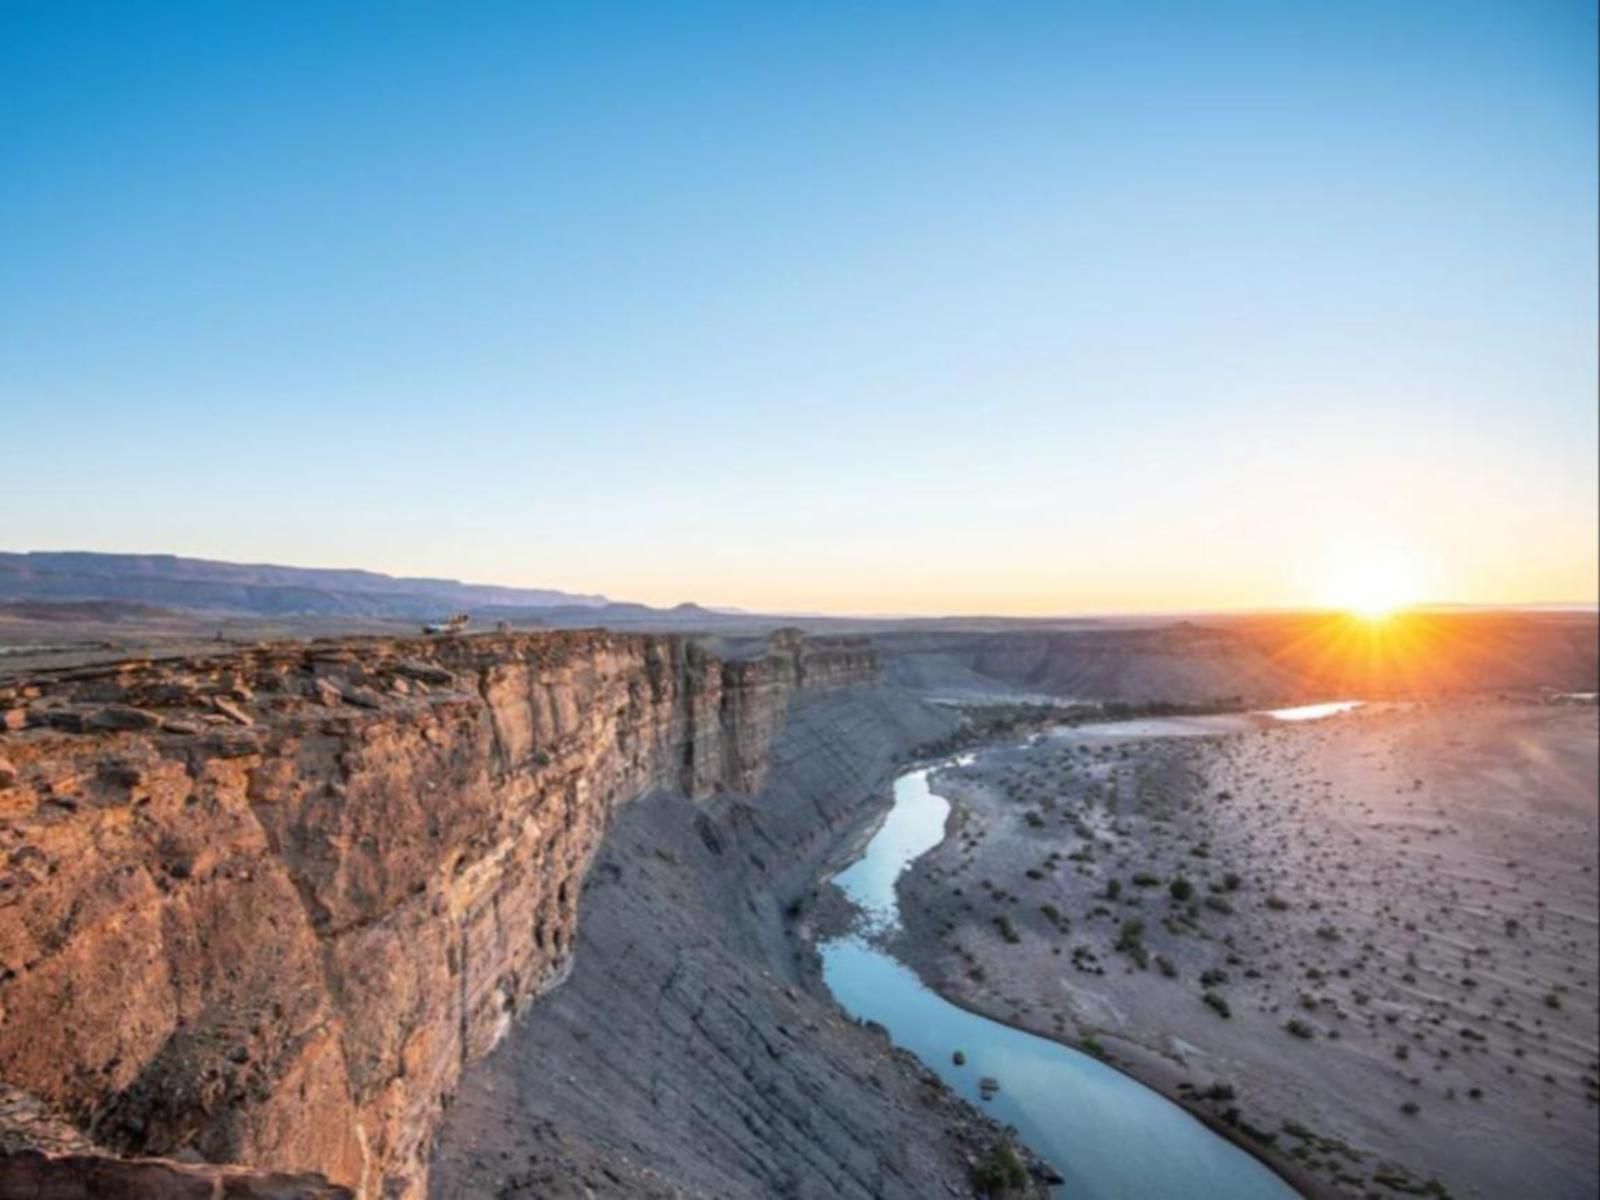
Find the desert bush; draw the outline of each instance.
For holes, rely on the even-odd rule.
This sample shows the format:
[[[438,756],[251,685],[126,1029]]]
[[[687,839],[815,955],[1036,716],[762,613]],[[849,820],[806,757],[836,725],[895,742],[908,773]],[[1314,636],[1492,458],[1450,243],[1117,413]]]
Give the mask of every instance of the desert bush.
[[[981,1196],[996,1197],[1002,1196],[1008,1191],[1026,1186],[1029,1178],[1025,1166],[1010,1143],[999,1143],[988,1154],[972,1168],[971,1181],[976,1192]]]

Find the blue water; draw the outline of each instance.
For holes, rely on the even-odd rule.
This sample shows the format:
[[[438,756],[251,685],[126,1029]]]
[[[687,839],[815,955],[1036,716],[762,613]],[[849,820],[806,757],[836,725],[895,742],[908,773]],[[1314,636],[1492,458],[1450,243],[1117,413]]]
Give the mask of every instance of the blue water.
[[[1020,1137],[1066,1179],[1058,1193],[1066,1200],[1158,1200],[1165,1197],[1240,1200],[1293,1200],[1297,1193],[1253,1158],[1213,1133],[1177,1105],[1089,1055],[987,1019],[953,1005],[924,986],[910,969],[857,934],[821,945],[825,979],[840,1005],[851,1015],[886,1026],[894,1042],[916,1054],[955,1091],[1017,1129]],[[835,881],[866,914],[869,933],[898,923],[895,881],[908,864],[941,841],[949,803],[928,788],[929,767],[902,774],[894,785],[894,808],[859,860],[835,877]],[[999,1091],[986,1101],[980,1095],[980,1081],[985,1075],[999,1081]],[[956,1049],[966,1054],[964,1067],[951,1062]]]
[[[1358,700],[1347,700],[1300,706],[1267,711],[1267,715],[1279,720],[1293,721],[1318,720],[1362,707],[1363,702]]]

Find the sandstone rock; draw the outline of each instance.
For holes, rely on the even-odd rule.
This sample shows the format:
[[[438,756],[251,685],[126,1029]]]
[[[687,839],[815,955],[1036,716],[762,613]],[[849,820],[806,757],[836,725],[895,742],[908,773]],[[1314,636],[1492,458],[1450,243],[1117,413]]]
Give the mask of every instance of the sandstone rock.
[[[412,660],[404,660],[396,664],[396,671],[422,683],[447,686],[454,684],[455,678],[452,672],[436,665]]]
[[[0,922],[0,1078],[67,1112],[94,1113],[97,1140],[123,1153],[171,1155],[187,1148],[277,1171],[312,1170],[373,1200],[419,1200],[426,1192],[430,1140],[463,1065],[492,1049],[526,1005],[570,971],[579,899],[588,867],[616,806],[651,789],[752,791],[766,772],[768,748],[796,689],[869,679],[874,662],[859,643],[786,643],[735,662],[718,659],[691,638],[577,631],[438,641],[366,639],[309,653],[299,644],[240,648],[199,661],[49,676],[42,681],[56,728],[84,730],[83,705],[148,694],[186,671],[203,685],[234,673],[251,694],[272,696],[252,714],[222,695],[194,720],[195,740],[149,738],[132,753],[114,730],[7,738],[5,752],[42,802],[7,809],[8,835],[39,850],[53,870],[9,891]],[[357,681],[384,678],[400,662],[416,682],[474,681],[395,703]],[[137,836],[129,836],[127,790],[107,794],[106,760],[120,756],[138,773]],[[302,698],[323,693],[315,674],[359,708],[332,713]],[[248,1063],[229,1057],[247,1044]]]
[[[8,787],[15,783],[18,777],[18,772],[9,760],[0,757],[0,787]]]
[[[247,727],[255,724],[254,719],[233,702],[223,697],[212,697],[212,704],[215,709],[234,722]]]
[[[0,1156],[0,1196],[49,1200],[220,1200],[350,1200],[352,1193],[346,1188],[330,1185],[324,1177],[309,1173],[262,1172],[206,1165],[191,1165],[160,1159],[130,1160],[91,1154],[50,1155],[31,1149]]]
[[[86,727],[94,730],[117,731],[131,731],[158,728],[162,719],[156,714],[143,709],[121,704],[111,704],[92,714],[86,721]]]
[[[347,684],[340,688],[340,693],[347,702],[353,705],[369,709],[380,709],[383,705],[383,699],[378,693],[369,688]]]
[[[27,709],[20,707],[6,709],[0,713],[0,731],[14,731],[23,729],[30,723]]]

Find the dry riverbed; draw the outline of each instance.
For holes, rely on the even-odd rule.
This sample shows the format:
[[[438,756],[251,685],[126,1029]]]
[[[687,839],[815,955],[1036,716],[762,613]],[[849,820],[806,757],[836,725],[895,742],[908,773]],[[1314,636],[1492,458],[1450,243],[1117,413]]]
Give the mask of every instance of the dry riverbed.
[[[948,837],[900,882],[905,931],[893,949],[949,998],[985,1014],[1099,1053],[1210,1118],[1297,1179],[1328,1195],[1594,1196],[1597,1180],[1598,1028],[1596,709],[1491,698],[1376,707],[1322,721],[1272,724],[1246,718],[1221,723],[1233,732],[1174,738],[1076,734],[982,754],[972,765],[941,771],[935,787],[954,802]]]

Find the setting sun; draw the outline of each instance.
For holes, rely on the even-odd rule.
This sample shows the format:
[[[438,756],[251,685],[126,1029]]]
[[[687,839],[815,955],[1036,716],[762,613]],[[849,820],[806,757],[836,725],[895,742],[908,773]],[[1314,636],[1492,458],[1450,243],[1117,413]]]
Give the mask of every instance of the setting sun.
[[[1367,547],[1332,555],[1325,568],[1321,596],[1322,602],[1329,607],[1345,610],[1369,620],[1379,620],[1422,599],[1422,582],[1415,560],[1396,549]]]

